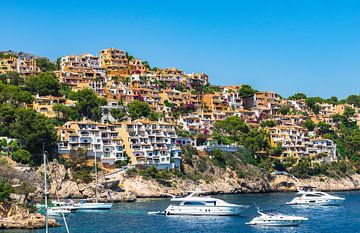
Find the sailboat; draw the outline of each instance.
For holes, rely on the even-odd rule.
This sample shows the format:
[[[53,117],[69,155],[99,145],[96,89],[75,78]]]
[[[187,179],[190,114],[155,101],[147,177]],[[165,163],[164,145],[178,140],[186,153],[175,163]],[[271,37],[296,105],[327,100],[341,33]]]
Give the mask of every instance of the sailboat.
[[[82,200],[78,203],[75,203],[74,206],[75,207],[79,210],[108,210],[112,208],[113,203],[103,203],[98,201],[98,181],[97,160],[96,149],[94,145],[94,155],[95,153],[94,159],[95,175],[96,181],[96,185],[95,192],[96,190],[95,197],[96,202],[87,202],[86,200]]]
[[[66,215],[70,213],[70,211],[62,208],[53,209],[48,207],[48,196],[49,194],[47,190],[47,170],[46,163],[45,144],[43,144],[43,154],[44,178],[44,199],[45,204],[44,205],[45,225],[45,232],[48,233],[49,231],[48,216],[56,216],[61,215],[63,219],[67,233],[70,233],[65,216]]]

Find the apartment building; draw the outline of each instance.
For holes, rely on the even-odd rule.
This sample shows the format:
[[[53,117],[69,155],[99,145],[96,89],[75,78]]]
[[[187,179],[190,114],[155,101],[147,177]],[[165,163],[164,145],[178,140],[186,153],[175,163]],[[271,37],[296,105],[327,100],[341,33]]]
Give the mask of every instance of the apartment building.
[[[255,107],[260,113],[269,114],[275,114],[282,104],[280,102],[281,100],[278,94],[271,92],[257,92],[254,97]]]
[[[226,86],[223,88],[222,97],[223,95],[225,102],[226,100],[229,106],[230,106],[232,110],[236,111],[237,110],[242,110],[243,108],[243,99],[241,98],[240,97],[238,92],[241,87],[242,86]]]
[[[119,160],[127,160],[124,150],[123,142],[121,138],[119,127],[118,125],[110,124],[103,124],[90,121],[68,121],[63,126],[56,129],[59,137],[58,146],[58,154],[70,154],[71,150],[79,148],[86,148],[88,151],[88,156],[95,156],[101,159],[101,163],[112,165]]]
[[[129,60],[129,73],[132,74],[141,74],[145,73],[149,71],[148,66],[148,65],[141,60],[136,58],[134,59]]]
[[[194,89],[198,88],[207,84],[208,84],[208,75],[203,73],[197,74],[199,73],[191,73],[186,75],[186,81],[185,85]]]
[[[337,159],[336,150],[336,144],[332,140],[319,138],[309,138],[307,130],[299,126],[289,126],[281,125],[275,127],[269,128],[270,138],[271,145],[275,147],[278,142],[282,144],[283,152],[279,159],[283,159],[292,156],[292,157],[299,158],[309,156],[316,160],[323,161],[333,161]]]
[[[226,99],[220,94],[222,93],[216,93],[212,94],[205,94],[203,97],[204,109],[208,111],[215,112],[219,112],[229,110],[230,108]]]
[[[65,98],[64,96],[59,97],[53,96],[42,96],[36,95],[32,104],[31,104],[27,106],[32,108],[36,111],[50,118],[52,118],[56,117],[58,113],[55,112],[53,108],[55,104],[62,104],[68,106],[75,106],[76,102]]]
[[[36,60],[34,59],[21,59],[14,56],[10,56],[6,58],[0,58],[0,74],[4,74],[8,72],[16,72],[20,74],[20,75],[27,76],[34,75],[40,73],[41,69],[36,66]]]
[[[110,48],[102,50],[101,49],[100,54],[101,66],[106,69],[108,75],[111,76],[119,76],[128,75],[128,66],[129,64],[128,57],[125,51],[113,48]]]
[[[75,55],[65,56],[61,58],[60,67],[61,65],[61,81],[66,84],[71,85],[79,86],[80,83],[85,83],[89,84],[95,80],[98,82],[96,83],[105,82],[105,77],[106,71],[101,66],[99,57],[92,55],[88,53],[85,53],[81,55]]]
[[[294,157],[299,158],[306,155],[306,144],[310,143],[310,139],[307,135],[307,130],[299,126],[285,126],[282,125],[270,128],[269,127],[270,137],[270,141],[272,146],[276,146],[277,143],[280,142],[284,151],[282,155],[283,158],[291,156]]]
[[[181,155],[181,150],[177,142],[178,137],[174,126],[168,123],[160,122],[154,122],[142,119],[134,121],[121,123],[121,133],[123,140],[125,149],[128,155],[130,156],[132,164],[141,165],[155,165],[160,169],[167,168],[180,167]]]
[[[308,156],[309,156],[315,161],[323,162],[327,162],[336,161],[337,159],[337,154],[336,145],[333,141],[329,139],[317,138],[313,138],[307,146],[306,151]]]

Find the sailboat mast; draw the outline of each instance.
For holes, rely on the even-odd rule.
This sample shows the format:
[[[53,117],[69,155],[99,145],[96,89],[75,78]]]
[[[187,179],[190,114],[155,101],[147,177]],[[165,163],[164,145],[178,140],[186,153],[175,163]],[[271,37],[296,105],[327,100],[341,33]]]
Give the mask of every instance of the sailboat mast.
[[[98,173],[97,168],[97,157],[96,150],[96,146],[94,146],[94,155],[95,153],[94,159],[95,173],[96,185],[95,189],[96,193],[95,197],[96,195],[96,203],[98,203],[98,178],[97,171]]]
[[[45,225],[46,233],[48,233],[48,199],[47,182],[47,175],[46,170],[47,172],[46,165],[46,157],[44,149],[45,145],[43,143],[43,152],[44,168],[44,188],[45,204]]]

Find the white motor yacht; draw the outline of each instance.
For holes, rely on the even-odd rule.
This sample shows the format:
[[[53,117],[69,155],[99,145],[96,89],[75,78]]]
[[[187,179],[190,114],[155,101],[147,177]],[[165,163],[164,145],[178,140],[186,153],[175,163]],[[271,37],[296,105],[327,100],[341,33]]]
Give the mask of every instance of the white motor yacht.
[[[247,206],[228,203],[220,199],[209,197],[211,196],[194,196],[200,192],[196,191],[185,197],[179,198],[172,198],[171,201],[180,203],[177,205],[169,205],[164,212],[165,215],[208,215],[221,216],[238,215],[241,211],[247,207]]]
[[[318,191],[315,190],[315,187],[303,187],[298,190],[298,194],[302,195],[300,196],[295,198],[289,202],[285,203],[288,205],[335,205],[340,203],[346,199],[344,198],[338,197],[324,192]]]
[[[263,211],[257,210],[260,215],[260,216],[254,218],[249,222],[245,224],[251,225],[268,226],[297,226],[301,224],[303,222],[308,220],[308,218],[298,216],[286,215],[279,213],[278,212],[274,210],[268,211]]]

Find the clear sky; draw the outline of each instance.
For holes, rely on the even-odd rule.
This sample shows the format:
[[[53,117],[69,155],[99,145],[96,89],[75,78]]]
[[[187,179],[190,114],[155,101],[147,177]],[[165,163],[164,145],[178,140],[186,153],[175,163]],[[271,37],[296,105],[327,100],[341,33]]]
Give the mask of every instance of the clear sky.
[[[337,96],[342,98],[350,94],[360,94],[360,1],[354,0],[294,0],[200,1],[196,0],[162,1],[151,0],[121,1],[83,1],[7,0],[0,3],[0,50],[12,50],[29,52],[38,55],[46,56],[52,59],[65,55],[87,52],[97,54],[100,49],[114,47],[128,51],[132,55],[149,61],[151,66],[164,67],[178,67],[187,72],[204,72],[208,74],[211,82],[220,85],[248,83],[258,90],[274,91],[286,96],[298,92],[325,97]]]

